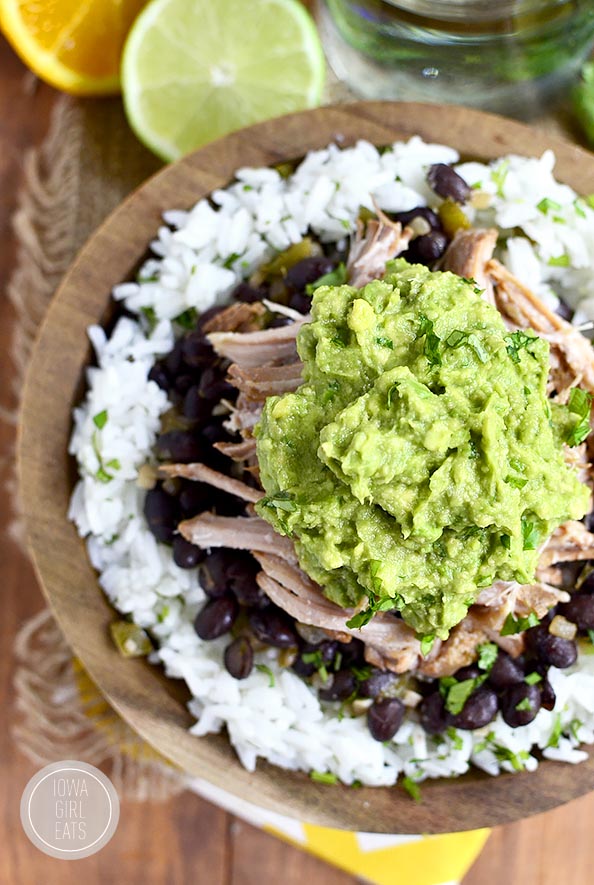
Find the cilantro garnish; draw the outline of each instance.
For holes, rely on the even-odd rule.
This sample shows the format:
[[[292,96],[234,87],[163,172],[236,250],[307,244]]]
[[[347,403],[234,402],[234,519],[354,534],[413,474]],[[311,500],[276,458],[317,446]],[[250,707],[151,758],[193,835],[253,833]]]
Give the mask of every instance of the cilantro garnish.
[[[411,797],[415,802],[421,802],[421,793],[420,789],[419,784],[409,777],[405,776],[402,780],[402,785],[405,790]]]
[[[435,638],[435,634],[424,634],[420,639],[420,646],[421,654],[424,658],[429,654],[434,644]]]
[[[536,550],[539,540],[539,534],[537,529],[535,523],[528,521],[525,517],[521,517],[521,522],[523,545],[523,550]]]
[[[241,257],[240,253],[231,253],[225,260],[223,263],[223,267],[230,270],[234,262]]]
[[[271,669],[271,668],[264,664],[256,664],[256,668],[257,670],[266,674],[269,676],[269,687],[275,687],[275,678],[274,674]]]
[[[361,628],[368,623],[376,612],[389,611],[400,607],[404,604],[404,600],[397,594],[394,598],[388,597],[370,599],[368,607],[355,615],[346,622],[346,626],[351,629]]]
[[[502,545],[505,549],[510,550],[511,548],[511,538],[509,534],[502,534],[500,537],[500,541]]]
[[[329,678],[329,675],[325,665],[322,652],[318,649],[317,651],[304,653],[301,656],[304,663],[309,663],[313,664],[323,681],[323,682],[327,682]]]
[[[446,345],[453,348],[457,348],[465,344],[471,347],[481,362],[485,363],[489,361],[490,355],[478,336],[473,332],[465,332],[461,330],[454,330],[445,341]],[[479,293],[483,290],[477,290]]]
[[[345,284],[347,281],[347,272],[345,264],[341,262],[334,270],[322,276],[312,283],[306,285],[306,293],[311,296],[319,286],[337,286]]]
[[[513,362],[518,363],[520,360],[520,351],[523,349],[527,349],[529,354],[533,355],[529,349],[529,347],[532,343],[537,340],[536,336],[527,334],[521,330],[517,330],[506,337],[507,343],[506,348],[509,355]]]
[[[520,617],[516,619],[512,613],[508,614],[502,628],[499,635],[504,636],[511,635],[519,633],[536,626],[540,623],[538,617],[535,612],[531,612],[527,617]]]
[[[325,784],[334,785],[338,783],[338,779],[337,775],[331,772],[319,772],[314,770],[310,772],[310,779],[318,783]]]
[[[590,431],[590,417],[592,402],[592,395],[588,392],[578,387],[571,389],[567,407],[570,413],[576,415],[578,420],[566,437],[565,442],[572,447],[578,445],[585,440]]]
[[[433,322],[422,313],[420,316],[420,323],[418,337],[425,336],[424,353],[431,366],[441,366],[441,358],[439,351],[440,338],[435,334]]]
[[[504,197],[504,190],[503,192],[504,185],[509,169],[509,160],[504,159],[498,163],[498,164],[491,172],[491,179],[495,184],[498,197]]]
[[[108,421],[108,414],[107,410],[103,410],[92,417],[93,422],[98,429],[103,429]]]
[[[478,648],[478,665],[479,669],[490,672],[495,663],[498,653],[498,646],[494,643],[483,643]]]
[[[532,711],[532,705],[528,697],[526,697],[517,704],[516,703],[515,710],[518,711]]]
[[[446,732],[452,743],[454,750],[461,750],[463,747],[463,741],[461,737],[453,726],[447,726]]]
[[[534,671],[525,676],[524,682],[529,685],[535,685],[542,681],[542,676],[538,672]]]
[[[188,309],[174,318],[173,321],[184,329],[187,330],[192,330],[196,325],[198,317],[198,312],[194,307]]]
[[[561,720],[561,716],[558,712],[555,717],[554,725],[551,734],[547,743],[547,748],[554,748],[558,747],[560,738],[562,734],[563,728]]]
[[[333,400],[340,388],[339,381],[333,380],[329,382],[327,390],[323,393],[322,398],[322,404],[326,404]]]
[[[153,332],[158,322],[155,310],[153,307],[141,307],[140,310],[147,322],[149,334]]]
[[[547,197],[545,197],[538,203],[536,208],[543,214],[547,214],[549,210],[559,211],[563,208],[559,203]]]
[[[460,682],[454,681],[454,684],[448,687],[445,702],[445,706],[448,712],[454,715],[459,714],[462,710],[473,691],[480,686],[487,677],[486,673],[484,676],[471,679],[464,680]]]
[[[393,350],[394,345],[392,339],[384,336],[378,336],[375,340],[377,345]]]
[[[588,634],[591,643],[594,647],[594,630],[590,629],[587,630]]]
[[[266,507],[284,511],[287,512],[295,512],[297,509],[297,504],[294,499],[294,497],[290,492],[282,490],[272,495],[263,497],[260,502],[261,505]]]
[[[524,488],[528,481],[528,479],[520,477],[515,476],[511,474],[506,476],[504,480],[506,483],[518,489]]]
[[[569,256],[565,253],[558,256],[553,256],[547,261],[548,266],[555,267],[565,267],[569,266],[570,262]]]

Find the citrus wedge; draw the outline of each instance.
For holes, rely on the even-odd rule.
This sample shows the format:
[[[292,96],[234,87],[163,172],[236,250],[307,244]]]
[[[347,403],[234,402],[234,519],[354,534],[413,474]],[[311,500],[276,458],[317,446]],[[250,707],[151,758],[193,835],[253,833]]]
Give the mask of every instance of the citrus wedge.
[[[137,19],[129,34],[124,50],[122,72],[124,103],[130,124],[142,141],[165,160],[172,160],[231,131],[274,116],[315,106],[320,101],[325,75],[324,56],[314,22],[299,0],[152,0]]]
[[[61,90],[79,95],[100,95],[120,92],[120,63],[123,44],[130,27],[141,8],[146,5],[146,0],[52,0],[46,3],[35,0],[0,0],[0,24],[5,35],[17,53],[32,71],[43,80]]]

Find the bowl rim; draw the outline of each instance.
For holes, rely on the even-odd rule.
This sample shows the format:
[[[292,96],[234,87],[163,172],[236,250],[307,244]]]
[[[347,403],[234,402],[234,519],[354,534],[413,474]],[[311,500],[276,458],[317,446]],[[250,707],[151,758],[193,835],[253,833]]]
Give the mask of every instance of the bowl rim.
[[[28,541],[39,582],[66,639],[104,695],[125,721],[170,762],[238,797],[282,814],[333,828],[386,833],[445,833],[505,823],[553,808],[594,789],[594,755],[576,768],[543,759],[537,771],[489,776],[475,770],[459,778],[424,781],[422,803],[414,803],[397,787],[329,787],[315,783],[307,776],[260,762],[254,775],[242,768],[224,734],[195,738],[186,731],[192,721],[177,685],[145,661],[122,659],[109,640],[107,626],[114,614],[87,559],[85,546],[66,516],[72,476],[66,451],[71,425],[71,410],[82,392],[82,377],[90,355],[86,326],[106,319],[112,286],[130,276],[160,224],[163,209],[183,203],[188,207],[217,188],[227,186],[239,166],[266,166],[297,158],[334,140],[341,148],[364,138],[379,146],[414,135],[453,146],[463,155],[486,160],[510,153],[539,154],[552,147],[557,155],[556,177],[583,193],[594,192],[594,156],[565,140],[502,117],[456,106],[396,102],[357,102],[292,114],[237,131],[160,170],[132,193],[103,222],[80,251],[59,286],[39,330],[24,383],[17,444],[17,470]]]

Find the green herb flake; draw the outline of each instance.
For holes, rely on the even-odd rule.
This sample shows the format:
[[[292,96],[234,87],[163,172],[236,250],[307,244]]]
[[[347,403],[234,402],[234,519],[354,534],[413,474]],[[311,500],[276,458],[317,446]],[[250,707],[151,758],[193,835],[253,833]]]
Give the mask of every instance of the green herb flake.
[[[594,645],[594,630],[592,629],[588,629],[588,635],[591,643],[593,647]]]
[[[282,490],[272,495],[263,497],[260,501],[261,505],[266,507],[284,511],[285,512],[295,512],[297,509],[297,504],[294,499],[294,497],[290,492]]]
[[[121,467],[120,461],[117,459],[112,459],[105,464],[105,467],[111,469],[115,470],[119,470]]]
[[[331,772],[319,772],[314,770],[310,772],[310,776],[311,780],[317,783],[329,785],[334,785],[338,783],[338,779],[337,775]]]
[[[496,167],[491,170],[491,179],[496,186],[496,192],[499,197],[504,197],[504,185],[509,169],[509,160],[505,159],[498,163]]]
[[[382,336],[378,336],[375,340],[377,345],[383,347],[393,350],[394,347],[393,342],[390,338]]]
[[[586,439],[590,432],[590,418],[592,403],[592,395],[588,392],[578,387],[571,389],[567,407],[570,413],[576,415],[578,420],[566,436],[565,441],[568,445],[573,446],[578,445]]]
[[[507,343],[506,348],[509,355],[513,362],[519,363],[520,359],[520,351],[523,349],[527,349],[530,354],[529,346],[536,340],[536,336],[527,334],[521,330],[517,330],[506,337]]]
[[[156,327],[158,322],[155,310],[153,307],[141,307],[140,310],[141,313],[144,317],[147,323],[148,327],[149,335],[153,332]]]
[[[402,780],[402,785],[404,789],[415,802],[421,802],[421,791],[418,783],[411,778],[405,775]]]
[[[578,719],[573,719],[569,725],[569,730],[572,736],[576,742],[580,742],[579,731],[583,726],[584,723]]]
[[[516,703],[515,710],[518,711],[532,711],[532,705],[528,697],[526,697],[517,704]]]
[[[222,266],[227,269],[231,269],[233,264],[241,257],[241,253],[231,253],[225,260]]]
[[[194,307],[188,309],[174,318],[173,321],[182,328],[186,330],[191,330],[195,328],[198,317],[198,312]]]
[[[528,479],[520,477],[515,476],[511,474],[506,476],[504,480],[506,483],[518,489],[522,489],[527,485]]]
[[[577,198],[573,203],[575,214],[582,219],[587,217],[583,207],[583,201],[581,198]]]
[[[536,550],[539,542],[539,534],[535,524],[522,516],[521,521],[523,544],[523,550]]]
[[[504,636],[513,635],[519,633],[536,626],[540,623],[538,617],[535,612],[531,612],[528,616],[516,619],[512,613],[508,614],[502,628],[499,635]]]
[[[453,726],[448,726],[446,732],[451,741],[454,750],[463,750],[463,741],[461,737]]]
[[[435,634],[424,634],[420,639],[420,646],[421,654],[424,658],[429,654],[434,644],[435,638]]]
[[[555,267],[568,267],[570,263],[570,257],[565,253],[558,256],[553,256],[547,261],[548,266]]]
[[[107,483],[111,481],[113,477],[105,471],[105,470],[102,466],[96,471],[95,476],[99,481],[103,483]]]
[[[329,680],[329,675],[324,662],[322,651],[318,649],[314,652],[304,653],[301,657],[304,663],[310,663],[314,665],[324,683]]]
[[[346,266],[342,261],[334,270],[322,276],[312,283],[306,285],[306,293],[311,296],[319,286],[337,286],[344,285],[347,281],[347,273]]]
[[[538,203],[536,208],[543,214],[547,214],[549,210],[558,211],[562,209],[561,204],[547,197],[545,197]]]
[[[265,673],[269,678],[269,687],[275,687],[275,678],[274,674],[269,666],[259,663],[261,664],[256,664],[256,669],[261,672]]]
[[[546,746],[549,748],[557,748],[563,731],[563,728],[561,720],[561,715],[557,712],[555,719],[552,731]]]
[[[323,393],[322,398],[322,404],[326,404],[334,399],[336,395],[340,389],[340,385],[338,381],[333,380],[329,382],[327,390]]]
[[[478,665],[479,669],[490,672],[494,665],[498,654],[498,646],[494,643],[483,643],[478,648]]]
[[[108,414],[107,410],[103,410],[92,417],[93,422],[98,429],[103,429],[108,421]]]
[[[425,336],[424,349],[424,354],[428,360],[431,366],[441,366],[441,357],[439,352],[440,338],[435,334],[433,322],[423,314],[419,316],[421,321],[419,327],[418,338]]]
[[[543,678],[538,672],[534,671],[525,677],[524,682],[529,685],[535,685],[541,682]]]
[[[511,548],[511,538],[509,534],[502,534],[500,537],[500,542],[505,549],[510,550]]]

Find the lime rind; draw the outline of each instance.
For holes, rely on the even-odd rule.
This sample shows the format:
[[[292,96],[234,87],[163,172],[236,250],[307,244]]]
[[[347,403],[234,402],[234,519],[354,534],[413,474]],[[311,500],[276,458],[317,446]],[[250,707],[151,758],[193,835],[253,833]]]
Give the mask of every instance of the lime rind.
[[[125,44],[122,63],[122,77],[124,104],[129,122],[139,139],[164,160],[170,161],[203,144],[236,129],[279,115],[315,106],[320,103],[325,77],[325,59],[314,22],[299,0],[261,0],[249,4],[241,0],[195,0],[190,6],[183,0],[152,0],[137,18]]]

